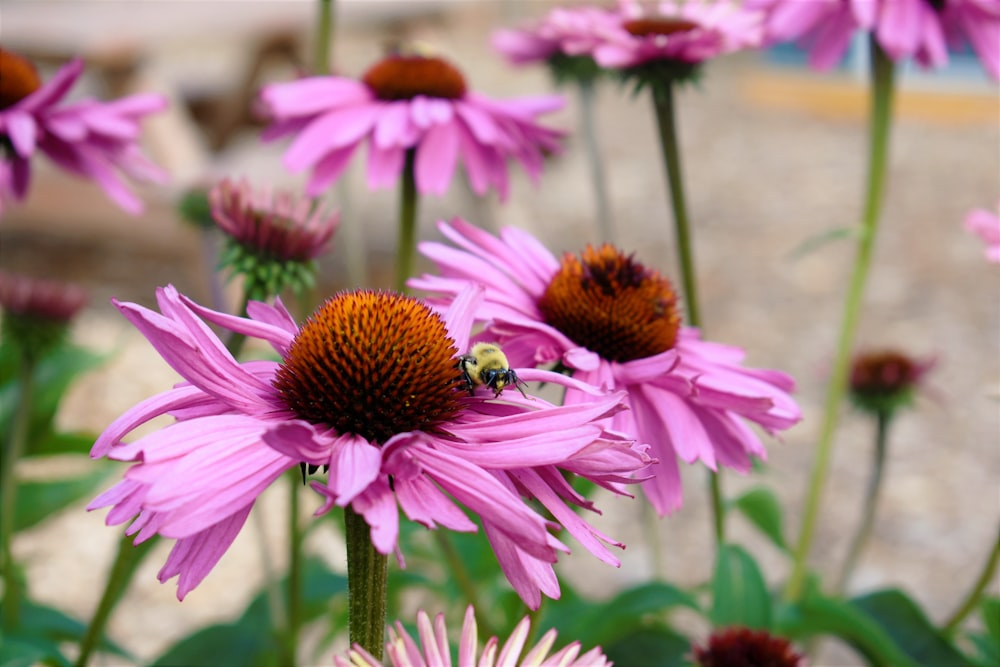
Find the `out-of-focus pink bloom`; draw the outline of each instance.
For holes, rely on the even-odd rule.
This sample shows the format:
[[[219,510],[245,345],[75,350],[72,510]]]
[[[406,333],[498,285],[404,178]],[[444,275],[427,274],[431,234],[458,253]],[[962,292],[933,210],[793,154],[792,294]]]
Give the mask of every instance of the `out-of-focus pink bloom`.
[[[805,2],[798,0],[746,0],[747,7],[765,11],[765,41],[769,43],[796,41],[810,51],[809,62],[816,69],[827,70],[839,63],[845,54],[856,31],[861,30],[874,32],[878,43],[894,61],[912,57],[923,67],[940,67],[948,62],[947,45],[957,47],[966,41],[970,43],[991,76],[1000,80],[1000,0],[812,0]]]
[[[557,633],[552,628],[542,636],[540,640],[523,655],[530,630],[529,616],[523,617],[507,640],[501,645],[496,635],[487,640],[481,652],[478,649],[478,634],[474,608],[470,605],[466,611],[459,642],[458,666],[494,667],[498,665],[509,667],[610,667],[610,662],[598,647],[580,655],[581,645],[577,640],[550,655]],[[437,614],[433,623],[422,609],[417,616],[418,644],[399,621],[389,628],[389,640],[386,644],[386,660],[381,662],[357,644],[344,656],[334,656],[334,667],[451,667],[452,663],[446,624],[443,614]]]
[[[728,667],[738,665],[768,665],[768,667],[801,667],[806,660],[794,651],[789,640],[771,634],[765,630],[754,630],[744,627],[736,626],[715,631],[708,639],[705,646],[694,646],[693,657],[696,667]]]
[[[568,253],[560,263],[537,239],[523,231],[506,227],[497,238],[460,220],[439,224],[439,229],[456,247],[427,241],[419,246],[422,253],[436,263],[440,275],[426,275],[408,282],[410,286],[437,295],[431,302],[444,306],[472,284],[482,285],[487,291],[475,317],[487,325],[481,337],[499,341],[513,365],[559,364],[569,370],[574,378],[595,386],[625,391],[630,410],[616,414],[612,427],[647,445],[659,464],[650,470],[655,476],[643,482],[644,491],[660,515],[677,509],[683,500],[677,458],[689,463],[699,459],[715,471],[720,464],[746,473],[751,468],[750,456],[765,457],[765,448],[746,422],[754,422],[769,432],[785,430],[800,420],[800,410],[789,394],[795,384],[789,376],[776,371],[743,367],[741,349],[701,340],[697,329],[681,327],[674,293],[668,281],[612,247],[587,248],[579,258]],[[565,401],[569,405],[586,397],[573,387],[567,389]]]
[[[434,57],[393,55],[377,63],[359,80],[342,77],[313,77],[265,86],[260,96],[264,111],[275,123],[265,131],[265,140],[293,134],[294,140],[284,156],[284,165],[292,172],[312,171],[306,192],[317,196],[342,174],[356,150],[363,144],[368,144],[367,183],[371,189],[393,186],[401,175],[409,151],[414,151],[416,185],[419,193],[441,195],[447,191],[459,161],[463,163],[472,188],[479,195],[494,187],[502,200],[509,193],[508,159],[520,162],[533,181],[540,177],[544,154],[559,151],[561,133],[536,123],[536,117],[564,106],[561,96],[542,96],[497,100],[469,90],[462,74],[447,61]]]
[[[742,49],[758,47],[762,38],[761,13],[745,10],[741,5],[725,0],[687,0],[683,2],[661,2],[656,11],[648,11],[634,0],[621,0],[619,4],[620,22],[616,30],[602,32],[601,41],[593,50],[593,56],[600,66],[622,69],[633,67],[656,61],[669,60],[693,64]]]
[[[576,7],[558,7],[551,10],[533,26],[516,29],[500,29],[493,33],[492,45],[513,64],[524,64],[544,61],[556,54],[571,56],[590,56],[601,41],[601,36],[618,30],[621,23],[621,16],[613,10],[595,7],[580,6]]]
[[[143,210],[142,203],[127,187],[120,173],[139,181],[163,182],[167,175],[143,155],[138,145],[139,123],[144,116],[161,110],[167,105],[164,97],[151,94],[134,95],[109,102],[90,100],[66,103],[64,99],[83,71],[83,61],[75,60],[62,67],[49,81],[43,84],[28,61],[13,53],[0,49],[0,190],[0,214],[7,200],[25,198],[30,184],[32,159],[39,151],[65,170],[96,182],[117,205],[135,215]]]
[[[326,211],[319,202],[306,198],[297,198],[292,193],[283,190],[275,192],[266,187],[255,190],[246,179],[236,182],[224,179],[210,191],[209,196],[213,219],[228,236],[243,245],[276,260],[304,262],[315,258],[327,250],[328,243],[340,222],[339,213]]]
[[[986,245],[985,254],[988,260],[992,262],[1000,262],[1000,215],[985,209],[975,209],[968,214],[964,222],[965,229],[978,236]],[[1000,202],[996,210],[1000,213]]]
[[[329,299],[300,328],[278,300],[273,306],[251,300],[246,319],[208,310],[168,287],[157,290],[160,313],[132,303],[114,303],[186,381],[127,410],[98,438],[90,455],[134,462],[120,483],[91,502],[90,509],[112,505],[107,522],[114,525],[135,519],[127,531],[142,541],[157,533],[177,542],[159,576],[161,582],[180,574],[178,597],[183,597],[207,575],[238,534],[258,495],[280,475],[301,464],[329,467],[328,482],[311,484],[327,500],[318,513],[349,505],[368,522],[374,547],[384,555],[396,550],[400,507],[408,518],[429,527],[469,532],[477,529],[458,504],[479,516],[509,580],[528,605],[538,607],[541,593],[558,598],[559,588],[552,566],[558,552],[569,550],[546,530],[549,524],[517,496],[534,498],[601,560],[617,563],[601,542],[612,542],[573,512],[567,503],[591,506],[572,491],[562,473],[576,473],[612,490],[644,469],[650,461],[643,448],[605,431],[605,421],[622,408],[621,395],[591,395],[591,401],[561,407],[508,392],[498,402],[490,392],[469,396],[457,370],[457,351],[467,349],[472,316],[482,295],[476,288],[463,292],[442,316],[414,298],[383,292],[344,292]],[[270,343],[282,360],[237,363],[206,322]],[[121,439],[135,428],[165,413],[177,421],[128,444]],[[526,369],[523,379],[581,385],[557,374]]]

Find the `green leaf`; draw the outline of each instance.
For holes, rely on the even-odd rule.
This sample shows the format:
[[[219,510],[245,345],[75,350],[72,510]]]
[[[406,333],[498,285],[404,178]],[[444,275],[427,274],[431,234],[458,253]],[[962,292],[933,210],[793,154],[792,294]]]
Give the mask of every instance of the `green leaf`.
[[[95,464],[93,470],[79,477],[55,481],[35,482],[18,482],[14,524],[15,530],[20,531],[35,525],[80,499],[92,495],[109,473],[109,466]]]
[[[97,434],[86,432],[50,432],[39,435],[30,445],[30,454],[34,456],[43,456],[61,454],[88,454],[97,438]]]
[[[713,604],[709,616],[713,627],[740,625],[755,629],[768,629],[771,624],[771,599],[762,575],[755,561],[744,549],[735,545],[722,545],[719,550],[712,585]]]
[[[691,652],[691,642],[686,638],[667,628],[640,628],[622,637],[613,644],[602,646],[605,654],[614,664],[632,667],[681,667],[689,663],[687,659]]]
[[[222,624],[206,627],[185,638],[174,645],[151,664],[156,665],[167,666],[212,665],[216,667],[277,664],[280,647],[274,634],[274,629],[270,624],[262,625],[243,622],[238,624]]]
[[[876,592],[851,600],[851,604],[866,614],[885,631],[898,647],[910,657],[916,664],[946,667],[966,667],[971,663],[950,644],[929,621],[917,604],[899,590],[892,589]]]
[[[732,501],[732,506],[739,511],[779,548],[786,552],[788,548],[783,535],[783,521],[781,504],[771,490],[763,487],[759,487],[749,491]]]
[[[898,647],[889,634],[873,619],[861,609],[845,600],[823,597],[820,593],[811,592],[799,603],[782,607],[777,617],[776,629],[778,634],[800,641],[821,636],[831,636],[840,638],[866,658],[872,667],[921,667]]]
[[[986,629],[989,636],[1000,643],[1000,597],[985,597],[980,604],[980,612]]]
[[[833,228],[821,233],[807,238],[789,253],[789,258],[795,260],[799,259],[812,253],[824,246],[834,241],[849,240],[857,237],[861,234],[862,230],[860,226]]]
[[[5,635],[0,642],[0,664],[4,667],[34,667],[41,664],[70,667],[71,663],[59,650],[58,643],[34,637],[30,638],[20,638],[16,636]]]
[[[35,366],[34,388],[31,399],[31,416],[29,420],[29,436],[27,454],[35,454],[34,444],[47,438],[54,430],[54,420],[67,389],[81,375],[94,369],[107,360],[110,355],[100,355],[71,344],[64,344],[54,350]],[[17,379],[17,366],[19,362],[11,345],[2,345],[0,349],[0,408],[0,432],[9,432],[14,411],[19,402],[20,383]]]
[[[59,649],[59,642],[69,642],[77,644],[81,641],[86,631],[86,625],[57,609],[25,600],[21,604],[18,614],[18,628],[4,628],[3,640],[0,644],[0,664],[7,665],[6,655],[10,644],[16,644],[11,650],[17,655],[22,655],[22,651],[34,654],[40,651],[47,655],[39,661],[48,664],[69,664]],[[115,643],[105,640],[99,644],[101,649],[131,659],[130,655]]]

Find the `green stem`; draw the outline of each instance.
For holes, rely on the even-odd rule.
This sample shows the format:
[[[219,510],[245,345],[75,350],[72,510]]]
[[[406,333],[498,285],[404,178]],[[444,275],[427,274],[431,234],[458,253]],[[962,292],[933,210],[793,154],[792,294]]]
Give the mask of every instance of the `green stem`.
[[[873,465],[864,500],[862,519],[853,538],[847,555],[836,583],[834,590],[838,592],[845,590],[860,555],[870,537],[874,522],[877,503],[884,471],[886,455],[888,430],[892,417],[892,411],[879,411],[876,420],[876,435]]]
[[[370,529],[364,517],[354,512],[351,507],[345,507],[345,525],[348,573],[350,643],[357,643],[379,660],[383,657],[386,617],[387,583],[387,557],[377,552],[371,540]]]
[[[581,126],[590,172],[591,184],[594,190],[597,219],[600,234],[603,241],[608,242],[613,242],[613,235],[609,202],[607,191],[607,179],[605,173],[603,160],[597,138],[597,125],[594,112],[595,102],[595,84],[593,80],[581,80],[579,84],[579,90],[581,117]]]
[[[287,634],[286,655],[291,666],[296,664],[298,639],[301,627],[302,555],[302,545],[303,537],[299,516],[300,494],[300,482],[297,469],[285,475],[289,483],[289,561],[287,607]]]
[[[123,535],[119,542],[117,555],[108,574],[102,595],[81,642],[80,653],[75,663],[76,667],[85,667],[104,634],[107,623],[115,606],[127,589],[140,564],[151,551],[158,540],[153,537],[137,545],[133,544],[134,536]]]
[[[394,289],[401,294],[406,292],[406,282],[411,275],[413,270],[416,246],[416,218],[418,197],[415,176],[415,153],[414,149],[408,149],[402,174],[400,207],[399,212],[399,232]]]
[[[702,329],[700,306],[697,289],[691,234],[684,191],[679,146],[677,136],[674,97],[674,84],[669,82],[654,89],[652,96],[663,158],[667,176],[674,222],[678,258],[681,274],[687,320],[690,326]],[[708,470],[709,495],[711,504],[714,537],[718,546],[725,541],[725,508],[723,503],[720,481],[720,473]]]
[[[332,46],[335,23],[334,0],[319,0],[315,34],[314,71],[315,75],[326,75],[330,73],[332,62]]]
[[[816,523],[828,470],[839,412],[847,388],[851,355],[866,282],[871,262],[883,196],[888,154],[888,143],[891,126],[895,68],[893,62],[878,45],[876,39],[871,39],[872,73],[871,126],[866,204],[853,268],[845,301],[837,350],[830,377],[814,462],[791,574],[784,593],[786,601],[796,601],[802,596],[806,575],[806,563],[815,533]]]
[[[653,95],[654,107],[657,122],[662,153],[667,175],[676,236],[678,258],[680,266],[687,320],[691,327],[702,327],[696,284],[694,261],[686,201],[684,193],[678,140],[677,139],[673,89],[674,84],[668,83],[657,88]]]
[[[35,364],[32,355],[24,355],[19,366],[19,386],[18,403],[13,415],[10,433],[5,445],[0,473],[0,553],[4,590],[2,609],[4,626],[13,628],[18,625],[20,607],[24,592],[20,583],[12,549],[18,483],[15,472],[17,464],[26,450],[29,431]]]
[[[996,572],[1000,556],[1000,530],[998,532],[984,567],[969,593],[959,607],[945,623],[942,628],[944,635],[951,635],[959,625],[971,612],[979,601],[981,596]]]

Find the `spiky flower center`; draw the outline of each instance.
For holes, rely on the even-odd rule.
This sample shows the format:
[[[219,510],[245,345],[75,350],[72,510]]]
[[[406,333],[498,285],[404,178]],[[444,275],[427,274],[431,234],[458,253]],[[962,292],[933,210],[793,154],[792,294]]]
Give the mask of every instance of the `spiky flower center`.
[[[37,71],[30,61],[18,55],[0,48],[0,109],[5,109],[12,106],[41,87],[42,83]]]
[[[464,97],[466,90],[466,84],[463,76],[459,70],[445,60],[435,57],[400,55],[391,55],[371,67],[361,79],[370,88],[379,99],[390,101],[395,100],[408,100],[418,96],[423,96],[450,99],[458,99]]]
[[[663,36],[692,31],[700,27],[697,23],[685,19],[665,17],[646,17],[638,19],[630,20],[623,23],[623,28],[633,36],[640,37]]]
[[[462,383],[456,368],[456,349],[441,318],[418,300],[393,293],[362,290],[338,294],[325,302],[302,327],[276,374],[274,385],[288,407],[301,418],[315,424],[328,425],[341,434],[354,434],[381,445],[396,434],[412,431],[432,431],[459,412]]]
[[[647,357],[669,350],[675,345],[680,322],[675,293],[669,281],[608,244],[595,249],[589,244],[579,257],[568,253],[564,257],[560,269],[553,277],[538,305],[547,322],[578,344],[609,360],[621,362]]]
[[[709,639],[706,647],[694,647],[694,661],[700,667],[798,667],[802,662],[802,657],[794,652],[790,643],[787,639],[770,635],[767,631],[759,630],[754,631],[744,627],[735,627],[713,633]]]
[[[926,0],[936,12],[941,13],[944,9],[945,5],[947,4],[947,0]]]

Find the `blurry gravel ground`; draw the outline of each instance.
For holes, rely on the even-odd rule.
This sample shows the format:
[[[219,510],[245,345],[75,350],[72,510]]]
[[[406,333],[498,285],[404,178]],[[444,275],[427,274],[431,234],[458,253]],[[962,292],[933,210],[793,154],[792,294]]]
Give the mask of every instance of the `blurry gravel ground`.
[[[854,578],[854,591],[897,586],[909,590],[936,620],[947,616],[968,588],[995,536],[1000,508],[1000,401],[1000,297],[997,266],[985,263],[979,242],[962,231],[961,222],[969,208],[993,206],[1000,192],[1000,131],[996,120],[925,119],[920,113],[901,113],[893,131],[889,187],[858,343],[866,347],[892,346],[939,360],[916,409],[898,419],[891,437],[887,475],[874,535]],[[748,57],[713,64],[700,87],[679,94],[679,118],[707,337],[746,348],[749,364],[786,370],[797,378],[805,420],[769,447],[769,465],[753,479],[727,474],[722,482],[728,497],[763,482],[784,500],[788,536],[797,532],[852,250],[850,242],[834,241],[806,254],[795,254],[804,243],[859,219],[867,137],[860,107],[821,115],[758,100],[761,85],[789,76]],[[60,418],[67,428],[100,430],[132,404],[173,384],[176,376],[108,304],[110,296],[152,304],[154,287],[170,281],[204,303],[208,298],[196,233],[177,227],[162,193],[150,192],[152,209],[145,219],[126,220],[89,187],[45,171],[30,202],[5,220],[0,235],[0,268],[82,282],[94,296],[74,332],[79,343],[112,353],[109,363],[75,387]],[[177,638],[208,622],[234,618],[263,580],[259,543],[267,545],[273,567],[280,567],[284,492],[274,488],[263,496],[261,522],[251,521],[218,567],[182,604],[175,601],[175,584],[155,582],[167,548],[148,559],[110,625],[113,636],[143,659],[151,659]],[[610,181],[617,240],[641,261],[676,277],[668,211],[649,102],[608,85],[600,91],[598,114]],[[577,546],[559,570],[587,593],[601,596],[654,575],[652,540],[661,554],[658,574],[686,585],[702,581],[710,574],[711,548],[703,470],[685,469],[686,505],[679,513],[652,526],[635,501],[609,499],[598,525],[628,544],[618,571],[600,564]],[[532,230],[555,251],[578,250],[586,240],[597,240],[581,141],[570,136],[565,154],[551,161],[537,190],[517,173],[509,203],[476,202],[457,185],[446,198],[421,202],[422,237],[436,237],[431,221],[458,214],[491,227],[507,223]],[[15,553],[27,564],[33,596],[85,619],[93,610],[121,530],[103,527],[104,511],[85,513],[81,503],[17,538]],[[414,25],[410,36],[438,45],[461,64],[473,86],[496,96],[547,92],[549,83],[540,70],[510,71],[483,44],[499,15],[492,4]],[[844,412],[811,563],[829,573],[839,565],[858,514],[870,458],[872,426],[855,414]],[[395,192],[372,197],[363,188],[363,173],[355,168],[337,197],[346,225],[364,224],[372,284],[387,285],[394,237]],[[295,183],[277,170],[281,146],[261,147],[250,133],[218,158],[215,172]],[[342,70],[356,75],[379,55],[381,35],[352,30],[337,47]],[[787,576],[785,557],[734,518],[731,537],[755,551],[775,585]],[[318,531],[308,548],[342,567],[338,537]],[[322,267],[326,291],[345,286],[344,248]],[[575,97],[553,123],[569,129],[576,121]],[[844,665],[848,654],[832,652],[820,664]],[[981,102],[996,104],[995,91],[981,85]],[[515,14],[529,14],[538,8],[512,2]],[[54,467],[24,473],[54,474]]]

